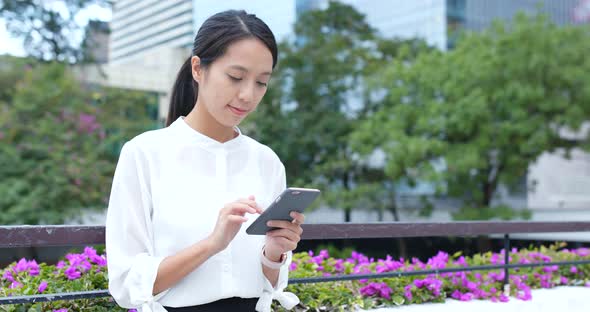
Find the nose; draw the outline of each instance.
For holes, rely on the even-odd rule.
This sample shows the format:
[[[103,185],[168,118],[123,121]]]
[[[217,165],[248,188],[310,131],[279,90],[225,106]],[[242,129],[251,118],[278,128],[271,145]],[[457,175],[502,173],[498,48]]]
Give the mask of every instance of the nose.
[[[253,101],[254,96],[254,92],[255,86],[254,86],[250,84],[243,84],[239,91],[238,98],[242,101],[249,104]]]

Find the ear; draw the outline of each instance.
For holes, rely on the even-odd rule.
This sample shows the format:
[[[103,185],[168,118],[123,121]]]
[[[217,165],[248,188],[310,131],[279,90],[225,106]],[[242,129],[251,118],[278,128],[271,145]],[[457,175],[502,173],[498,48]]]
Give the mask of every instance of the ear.
[[[198,83],[199,83],[203,76],[203,72],[200,63],[200,58],[197,56],[192,56],[191,59],[191,68],[193,79]]]

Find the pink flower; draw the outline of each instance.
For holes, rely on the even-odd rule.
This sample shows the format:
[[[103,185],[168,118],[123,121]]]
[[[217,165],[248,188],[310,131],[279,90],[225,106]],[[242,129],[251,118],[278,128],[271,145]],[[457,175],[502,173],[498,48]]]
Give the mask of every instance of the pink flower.
[[[468,293],[463,294],[461,295],[459,300],[462,301],[469,301],[473,299],[474,297],[473,293],[468,292]]]
[[[580,248],[575,251],[575,252],[577,255],[583,257],[590,256],[590,248]]]
[[[3,278],[11,282],[13,282],[15,281],[13,275],[12,271],[10,269],[6,269],[3,274]]]
[[[377,295],[378,296],[382,298],[389,299],[391,299],[391,295],[392,291],[390,287],[385,283],[383,282],[379,282],[381,283],[371,283],[368,285],[360,289],[361,294],[368,297]]]
[[[46,290],[47,286],[47,282],[46,281],[42,281],[39,286],[38,288],[38,292],[41,293],[42,293]]]
[[[28,265],[29,275],[34,276],[38,275],[39,273],[39,267],[35,260],[32,260],[28,262]]]
[[[61,269],[64,267],[65,267],[65,262],[60,260],[57,264],[56,267],[56,268]]]
[[[93,115],[82,113],[80,113],[78,123],[78,129],[81,131],[88,133],[92,133],[96,130],[101,128],[100,124],[96,121],[96,117]]]
[[[64,272],[64,273],[68,279],[73,280],[77,279],[81,277],[81,273],[79,271],[78,272],[74,266],[69,266]]]
[[[560,280],[561,284],[566,285],[568,284],[568,279],[566,277],[562,276],[561,275]]]

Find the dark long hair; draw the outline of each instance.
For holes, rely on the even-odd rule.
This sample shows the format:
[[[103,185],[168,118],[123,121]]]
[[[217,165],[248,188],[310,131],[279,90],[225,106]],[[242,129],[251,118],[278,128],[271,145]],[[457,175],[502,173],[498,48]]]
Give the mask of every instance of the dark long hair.
[[[229,45],[239,40],[247,38],[257,38],[269,48],[273,58],[273,69],[277,62],[278,54],[276,42],[273,34],[269,27],[260,19],[253,14],[249,14],[242,10],[228,10],[216,14],[208,18],[201,26],[194,40],[192,54],[184,63],[180,69],[173,87],[166,124],[168,126],[181,116],[187,116],[195,105],[198,94],[198,83],[192,78],[191,56],[198,56],[200,60],[200,67],[205,68],[225,53]]]

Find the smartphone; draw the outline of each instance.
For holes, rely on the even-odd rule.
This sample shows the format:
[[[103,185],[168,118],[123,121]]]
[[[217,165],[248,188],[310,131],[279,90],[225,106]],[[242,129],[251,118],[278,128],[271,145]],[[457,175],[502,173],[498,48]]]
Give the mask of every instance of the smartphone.
[[[295,188],[291,187],[284,190],[262,214],[246,229],[246,233],[252,235],[265,235],[267,232],[276,228],[267,226],[267,222],[271,220],[281,220],[292,221],[293,219],[290,215],[291,210],[301,213],[319,196],[320,191],[316,189],[300,188]]]

